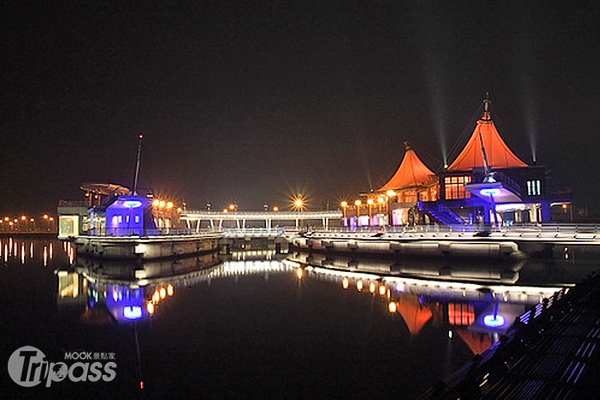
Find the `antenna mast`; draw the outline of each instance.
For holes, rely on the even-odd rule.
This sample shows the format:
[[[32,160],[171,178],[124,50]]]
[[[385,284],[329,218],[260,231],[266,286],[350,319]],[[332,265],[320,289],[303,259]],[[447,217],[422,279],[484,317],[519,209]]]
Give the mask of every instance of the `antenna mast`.
[[[139,139],[137,152],[136,163],[134,178],[133,183],[132,193],[134,196],[137,195],[137,187],[139,175],[141,160],[141,152],[142,146],[143,134],[139,134],[138,139]]]
[[[484,182],[494,182],[493,175],[491,172],[483,139],[483,136],[480,130],[479,135],[483,157],[484,165],[484,171],[485,175]],[[489,112],[489,98],[484,99],[484,119],[490,119]],[[486,95],[489,97],[489,94]]]

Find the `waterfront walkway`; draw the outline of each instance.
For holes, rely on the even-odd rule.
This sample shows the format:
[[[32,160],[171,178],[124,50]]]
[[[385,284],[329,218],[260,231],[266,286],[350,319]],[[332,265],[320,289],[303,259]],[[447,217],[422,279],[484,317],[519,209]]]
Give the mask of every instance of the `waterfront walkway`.
[[[596,273],[572,289],[563,289],[519,317],[510,331],[498,342],[482,354],[474,356],[474,360],[443,381],[437,383],[419,398],[419,400],[436,399],[583,399],[598,397],[600,326],[600,273]]]
[[[360,227],[353,229],[345,227],[304,232],[313,238],[347,239],[349,238],[371,240],[375,239],[384,240],[403,240],[407,241],[416,240],[471,240],[475,238],[488,238],[500,241],[531,242],[543,242],[568,245],[575,244],[600,245],[600,224],[566,224],[546,223],[544,224],[526,224],[494,229],[489,227],[462,225],[453,226],[437,225],[427,225],[380,227]]]

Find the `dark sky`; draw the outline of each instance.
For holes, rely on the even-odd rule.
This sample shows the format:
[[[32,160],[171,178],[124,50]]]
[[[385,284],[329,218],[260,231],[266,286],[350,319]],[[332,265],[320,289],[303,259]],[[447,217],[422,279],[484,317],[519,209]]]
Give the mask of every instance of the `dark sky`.
[[[508,145],[528,164],[534,155],[551,173],[552,182],[572,186],[578,202],[600,212],[598,157],[600,28],[599,8],[594,1],[490,2],[362,1],[335,2],[319,1],[288,2],[196,1],[185,7],[173,2],[73,2],[62,7],[63,2],[5,2],[1,10],[0,213],[53,212],[59,199],[80,199],[82,182],[108,182],[132,185],[138,133],[145,134],[140,185],[197,209],[209,201],[218,209],[235,200],[243,210],[260,209],[264,202],[286,208],[290,197],[302,191],[312,209],[338,205],[340,200],[385,183],[400,163],[407,139],[430,168],[437,170],[456,143],[465,144],[486,92],[490,92],[494,120]]]

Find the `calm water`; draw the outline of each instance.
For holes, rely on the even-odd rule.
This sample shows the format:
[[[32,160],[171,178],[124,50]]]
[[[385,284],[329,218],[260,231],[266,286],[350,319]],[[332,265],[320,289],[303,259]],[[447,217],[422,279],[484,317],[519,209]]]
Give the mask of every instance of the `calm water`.
[[[2,299],[2,397],[46,397],[49,393],[67,396],[110,397],[121,395],[146,397],[221,398],[323,398],[392,396],[398,398],[414,398],[492,344],[515,317],[548,293],[557,282],[579,280],[595,268],[595,256],[586,249],[568,249],[552,262],[531,262],[519,266],[467,264],[438,265],[434,262],[391,263],[379,260],[328,259],[314,255],[292,254],[284,262],[271,252],[241,252],[222,262],[212,255],[175,261],[148,263],[133,276],[136,266],[76,259],[69,248],[55,240],[0,238],[0,287]],[[46,387],[47,378],[35,387],[20,387],[9,377],[7,365],[16,349],[30,345],[41,351],[49,364],[65,363],[70,375]],[[108,372],[95,382],[73,382],[94,376],[89,368],[95,362],[102,368],[114,362],[114,378]],[[398,278],[398,274],[421,269],[438,278],[433,281]],[[504,315],[506,324],[493,328],[483,325],[485,315]],[[456,276],[489,283],[490,290],[478,290],[481,284],[454,283]],[[91,360],[65,360],[65,355],[75,352]]]

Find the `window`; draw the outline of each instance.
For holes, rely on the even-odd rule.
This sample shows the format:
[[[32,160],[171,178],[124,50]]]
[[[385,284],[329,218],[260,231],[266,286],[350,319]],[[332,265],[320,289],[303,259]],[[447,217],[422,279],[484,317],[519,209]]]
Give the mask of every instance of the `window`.
[[[450,177],[444,177],[445,191],[445,199],[449,200],[452,199],[460,199],[471,198],[471,193],[467,192],[464,186],[467,184],[471,183],[471,176],[454,176]]]
[[[472,325],[475,321],[475,310],[473,305],[466,304],[462,304],[448,303],[448,318],[451,325],[465,326]]]
[[[528,180],[527,183],[527,195],[530,196],[539,196],[542,194],[541,191],[541,181],[539,180]]]

